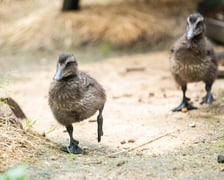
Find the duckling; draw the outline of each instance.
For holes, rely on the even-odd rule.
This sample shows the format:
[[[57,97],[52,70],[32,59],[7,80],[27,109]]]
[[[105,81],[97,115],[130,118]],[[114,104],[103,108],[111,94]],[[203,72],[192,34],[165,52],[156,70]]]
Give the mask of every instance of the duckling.
[[[176,41],[171,49],[170,60],[170,69],[173,76],[175,80],[181,87],[183,95],[182,101],[180,105],[171,111],[181,111],[182,108],[186,108],[189,110],[196,109],[198,108],[189,103],[190,98],[186,97],[187,83],[203,81],[205,84],[206,95],[202,98],[201,104],[207,103],[208,104],[212,103],[214,100],[211,90],[214,82],[216,78],[217,69],[217,65],[214,51],[212,46],[208,39],[205,36],[205,25],[203,16],[199,13],[193,13],[187,17],[187,29],[185,34]]]
[[[79,142],[73,138],[73,127],[72,123],[78,122],[86,119],[93,115],[98,111],[97,121],[98,127],[97,126],[98,140],[99,143],[103,134],[103,116],[102,114],[105,102],[106,102],[106,96],[105,91],[101,85],[93,78],[87,74],[83,72],[78,70],[78,65],[76,59],[74,55],[69,53],[63,53],[59,55],[57,65],[56,72],[54,76],[53,81],[50,86],[49,93],[48,102],[52,112],[56,120],[61,124],[65,126],[69,135],[70,139],[70,143],[69,147],[62,147],[61,150],[71,153],[76,154],[80,154],[84,151],[78,146]]]

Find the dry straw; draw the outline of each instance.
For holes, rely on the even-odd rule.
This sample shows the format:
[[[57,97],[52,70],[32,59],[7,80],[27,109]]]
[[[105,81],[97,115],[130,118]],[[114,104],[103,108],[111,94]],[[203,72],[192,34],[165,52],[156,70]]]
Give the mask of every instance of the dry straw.
[[[8,45],[17,47],[21,47],[25,49],[34,48],[45,48],[49,49],[57,47],[75,47],[93,43],[106,42],[118,46],[130,46],[139,42],[145,42],[150,45],[176,37],[181,34],[180,29],[185,26],[185,19],[187,15],[196,9],[197,0],[195,1],[169,0],[165,0],[155,1],[151,0],[144,4],[141,0],[134,3],[127,2],[104,5],[94,5],[84,6],[83,4],[81,11],[75,12],[62,13],[60,10],[62,4],[52,4],[44,5],[43,7],[31,12],[28,16],[21,18],[9,23],[5,22],[4,28],[0,28],[0,37],[1,41],[0,46],[5,47]]]
[[[45,149],[50,146],[53,146],[54,144],[39,134],[35,132],[31,129],[27,130],[24,130],[22,126],[21,119],[18,119],[14,114],[7,104],[1,102],[0,105],[0,172],[2,172],[15,165],[22,162],[23,161],[33,161],[37,160],[39,155],[44,152]]]

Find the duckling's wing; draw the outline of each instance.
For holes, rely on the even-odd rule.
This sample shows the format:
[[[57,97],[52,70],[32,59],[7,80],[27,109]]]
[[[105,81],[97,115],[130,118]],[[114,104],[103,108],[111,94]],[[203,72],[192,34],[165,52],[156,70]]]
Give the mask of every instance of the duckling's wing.
[[[98,84],[96,80],[84,72],[80,72],[80,74],[79,75],[82,82],[82,87],[86,90],[90,88],[92,88],[96,87],[97,83]]]
[[[94,102],[97,98],[100,101],[101,98],[104,102],[105,96],[105,92],[103,88],[97,81],[98,80],[96,80],[87,74],[83,72],[80,75],[80,76],[82,79],[82,86],[84,94],[84,96],[91,96],[94,100]]]
[[[184,49],[186,49],[189,45],[186,40],[185,35],[182,36],[175,42],[171,48],[171,55],[175,54],[177,51]]]
[[[216,65],[217,65],[216,57],[215,54],[212,43],[206,38],[205,37],[205,42],[204,49],[205,47],[205,52],[207,56],[212,62],[213,63]]]

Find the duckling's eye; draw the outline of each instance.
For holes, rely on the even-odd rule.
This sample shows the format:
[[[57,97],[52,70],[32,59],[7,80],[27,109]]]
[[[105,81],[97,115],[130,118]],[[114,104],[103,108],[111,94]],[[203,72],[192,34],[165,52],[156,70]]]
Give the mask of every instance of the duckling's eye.
[[[69,62],[65,65],[68,66],[69,66],[75,63],[73,62]]]
[[[197,23],[197,27],[203,26],[202,25],[203,23],[201,21]]]

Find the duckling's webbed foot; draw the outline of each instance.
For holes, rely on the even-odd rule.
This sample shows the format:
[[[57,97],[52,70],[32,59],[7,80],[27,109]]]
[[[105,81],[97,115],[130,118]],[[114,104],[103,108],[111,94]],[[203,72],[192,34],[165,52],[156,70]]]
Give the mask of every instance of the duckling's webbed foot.
[[[211,85],[207,85],[207,83],[205,88],[207,93],[206,96],[205,95],[202,99],[202,102],[199,104],[205,104],[203,103],[209,104],[213,102],[214,100],[215,102],[215,100],[211,92]]]
[[[68,125],[67,124],[66,128],[70,138],[70,145],[67,147],[61,147],[61,150],[68,153],[79,154],[83,154],[83,150],[78,146],[79,142],[73,138],[73,128],[72,124]]]
[[[75,144],[68,146],[69,147],[64,146],[60,148],[61,150],[68,153],[78,154],[82,154],[85,152],[76,144]]]
[[[211,104],[214,100],[215,102],[215,100],[211,92],[209,93],[207,93],[206,96],[205,95],[202,99],[202,102],[199,104],[205,104],[206,103],[207,104]]]
[[[191,99],[187,97],[185,97],[186,102],[187,101],[190,101]]]
[[[189,110],[197,109],[197,107],[195,107],[191,104],[189,103],[190,99],[191,98],[186,97],[186,94],[187,86],[188,85],[184,84],[181,86],[183,95],[183,99],[180,105],[177,107],[171,110],[174,112],[181,111],[183,107],[184,108],[187,108]]]
[[[198,108],[194,106],[188,102],[188,99],[190,98],[184,98],[179,106],[171,110],[174,112],[181,111],[183,107],[184,108],[187,108],[189,110],[197,109]]]

